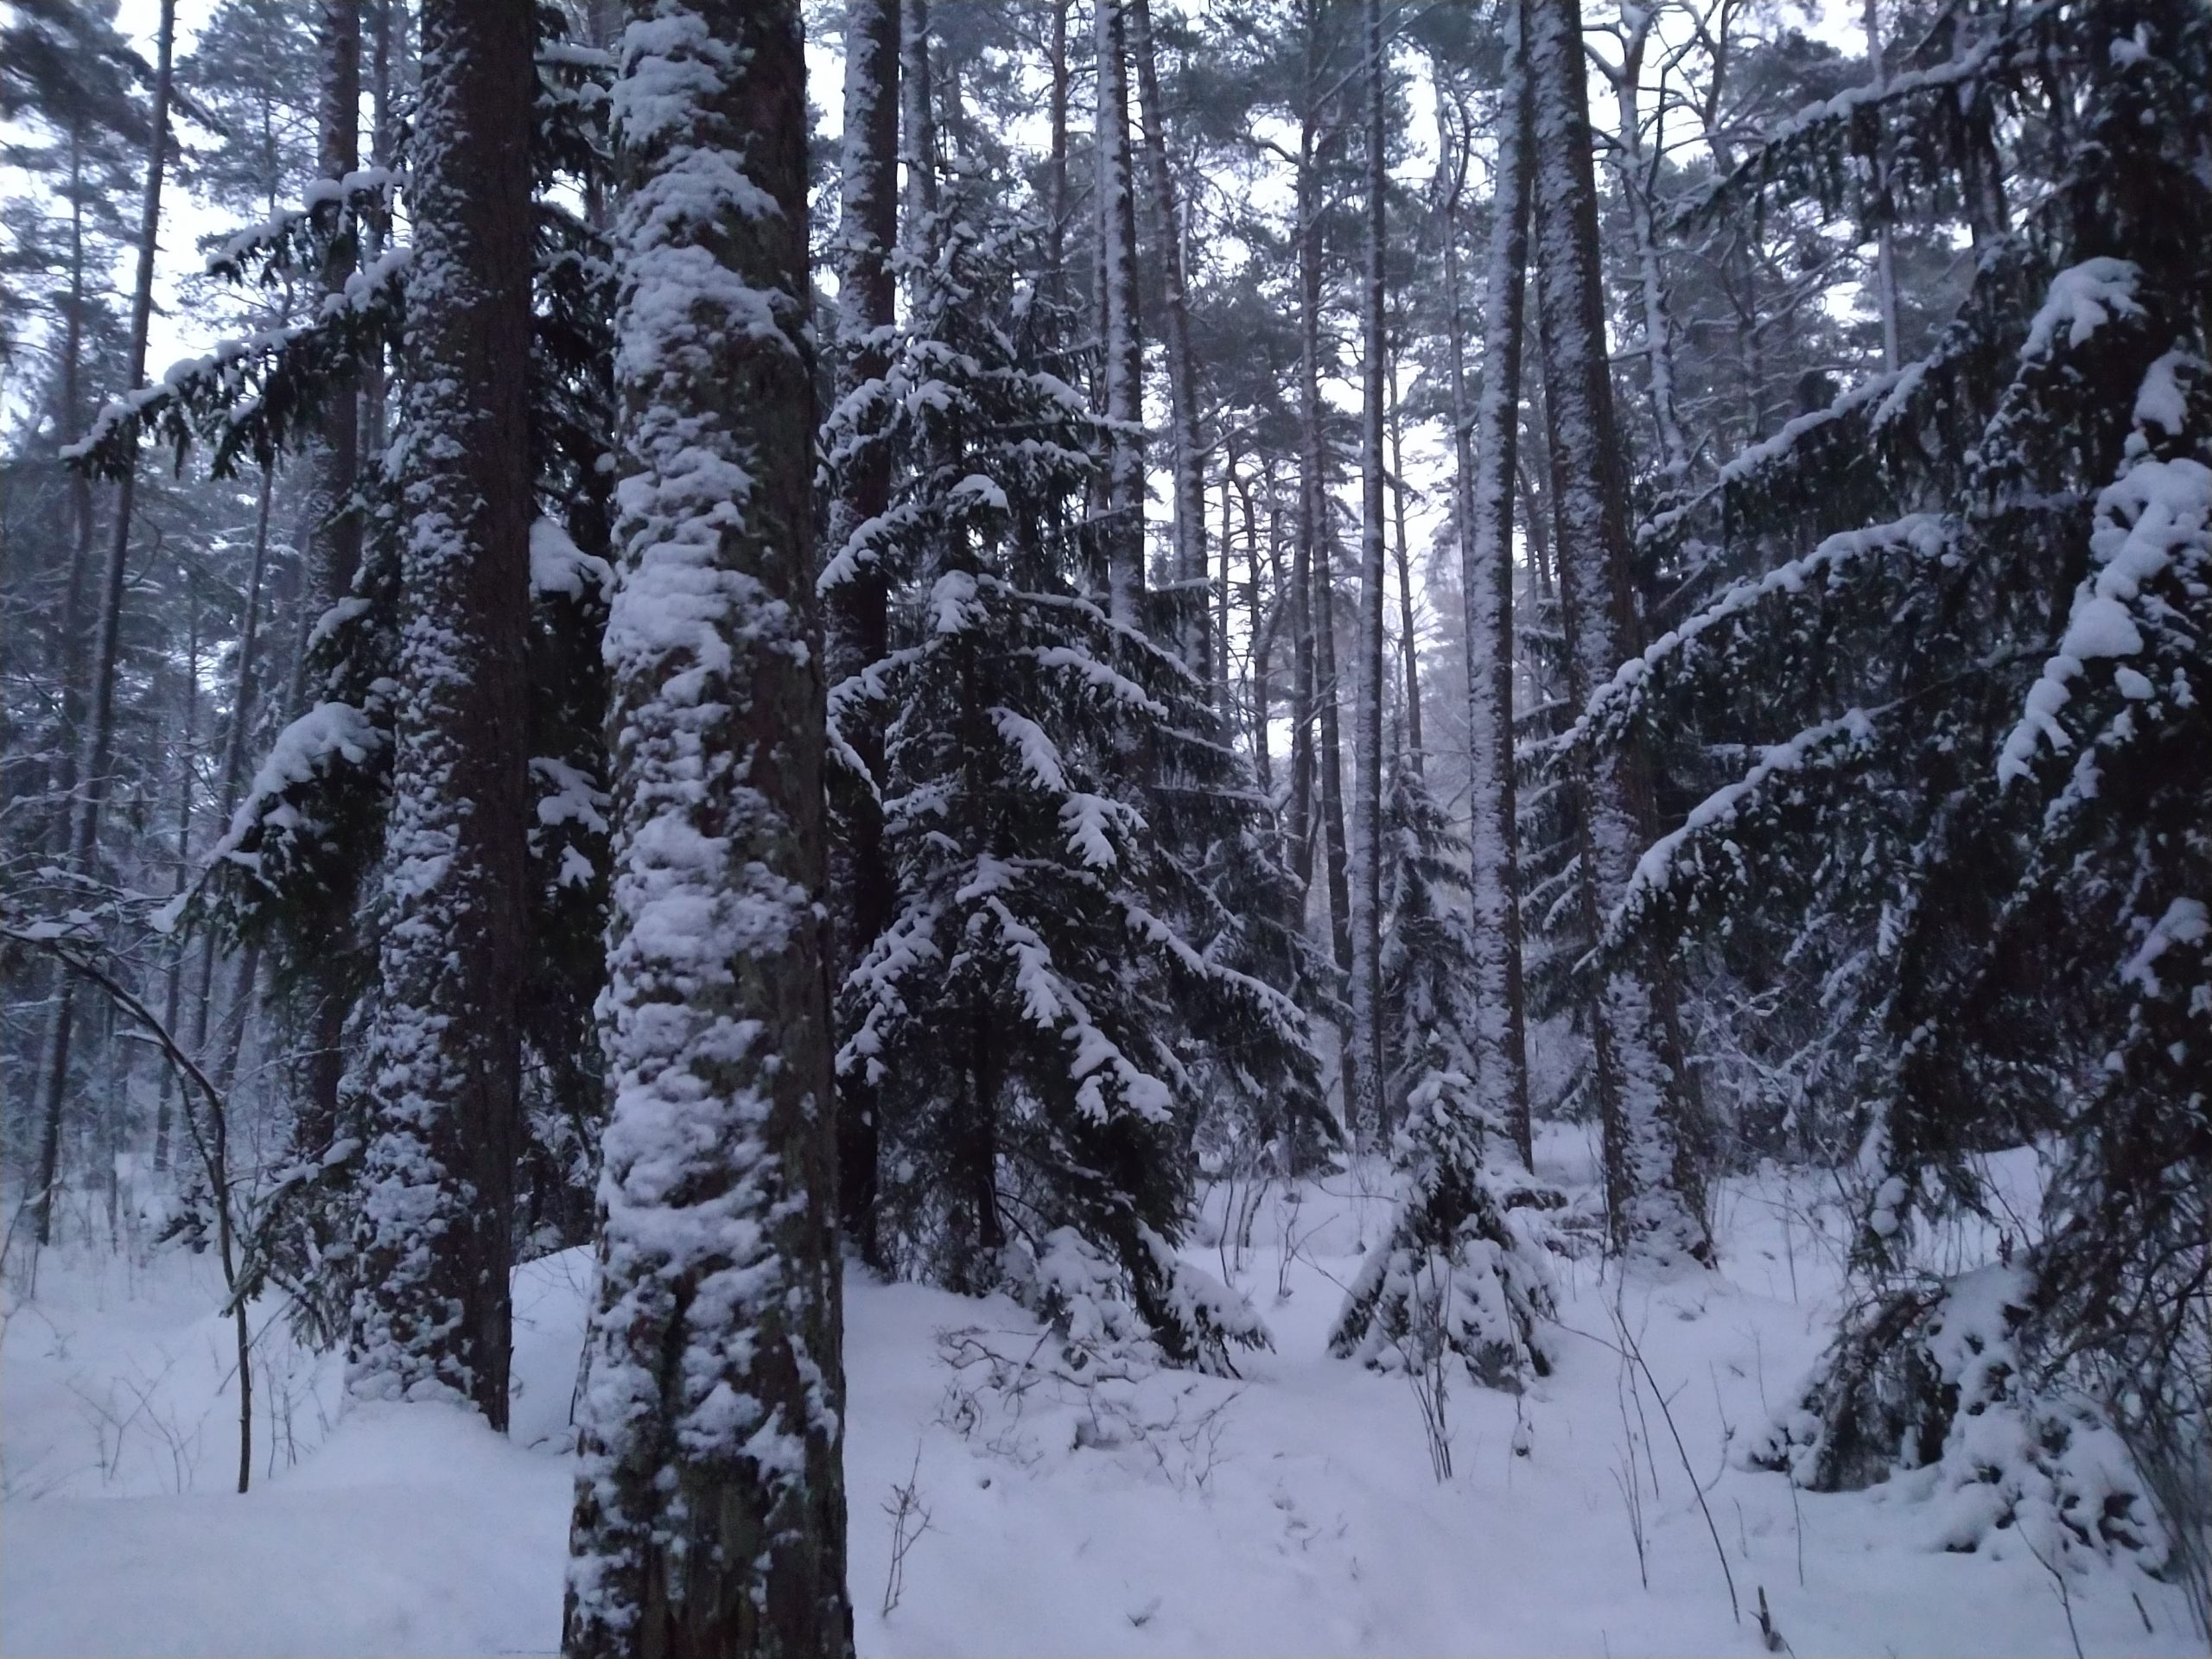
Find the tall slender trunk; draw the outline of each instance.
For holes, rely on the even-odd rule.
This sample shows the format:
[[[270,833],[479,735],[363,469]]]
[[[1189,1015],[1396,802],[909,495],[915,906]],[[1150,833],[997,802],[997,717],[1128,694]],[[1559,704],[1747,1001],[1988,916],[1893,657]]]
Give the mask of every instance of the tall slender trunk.
[[[1363,297],[1362,575],[1357,651],[1353,849],[1357,865],[1351,898],[1353,976],[1351,1002],[1358,1070],[1347,1073],[1347,1105],[1357,1129],[1381,1136],[1388,1128],[1384,1096],[1383,1010],[1381,985],[1382,708],[1385,668],[1383,623],[1388,494],[1384,442],[1387,342],[1384,327],[1385,193],[1387,188],[1383,41],[1380,0],[1363,0],[1367,244]]]
[[[96,880],[100,824],[111,781],[122,618],[136,481],[135,452],[120,479],[102,588],[89,708],[70,836],[70,867],[87,884]],[[163,0],[160,9],[148,161],[142,203],[132,303],[127,390],[137,390],[144,383],[166,154],[168,145],[176,0]],[[60,978],[40,1077],[44,1092],[36,1180],[33,1196],[35,1243],[50,1243],[52,1203],[59,1174],[60,1144],[73,1035],[73,988],[67,975]]]
[[[889,368],[896,292],[890,257],[898,236],[897,188],[900,22],[898,0],[850,0],[847,12],[840,224],[837,242],[840,340],[835,385],[841,403],[882,384]],[[871,420],[841,479],[826,526],[830,559],[847,559],[850,573],[829,592],[829,674],[841,684],[882,660],[889,651],[889,583],[880,560],[867,550],[866,538],[890,505],[891,456]],[[892,876],[883,853],[881,812],[871,788],[854,788],[845,836],[833,859],[833,891],[842,898],[836,969],[839,978],[867,951],[890,918],[893,897]],[[875,1093],[864,1068],[855,1067],[839,1079],[839,1188],[843,1229],[866,1262],[883,1265],[874,1219],[879,1133]],[[874,781],[881,779],[884,742],[878,721],[863,717],[842,734]]]
[[[420,15],[421,91],[411,171],[414,252],[409,293],[401,630],[378,1007],[368,1040],[368,1139],[361,1171],[360,1277],[353,1313],[351,1386],[362,1397],[460,1396],[503,1431],[507,1423],[512,1206],[521,1130],[519,988],[525,978],[528,536],[533,513],[526,379],[531,340],[533,25],[529,8],[426,0]]]
[[[1516,5],[1497,122],[1491,234],[1485,275],[1483,394],[1478,409],[1469,409],[1456,225],[1444,227],[1457,515],[1460,531],[1469,731],[1471,882],[1478,957],[1478,1064],[1484,1097],[1497,1105],[1525,1165],[1533,1161],[1518,861],[1518,828],[1512,740],[1515,658],[1512,537],[1530,196],[1533,108],[1523,48],[1524,9]],[[1464,147],[1455,146],[1450,160],[1457,173],[1447,215],[1455,208],[1467,160]],[[1440,75],[1438,108],[1446,105]]]
[[[1626,517],[1626,492],[1611,400],[1584,60],[1577,0],[1529,0],[1528,58],[1536,107],[1535,179],[1540,230],[1539,296],[1557,563],[1570,702],[1580,709],[1636,644],[1638,630]],[[1630,964],[1585,962],[1595,1088],[1605,1136],[1604,1167],[1611,1241],[1615,1250],[1659,1259],[1710,1260],[1699,1175],[1683,1132],[1687,1091],[1670,1033],[1670,982]],[[1578,770],[1578,895],[1583,929],[1593,951],[1654,825],[1649,757],[1632,743]]]
[[[1690,451],[1678,416],[1670,315],[1668,308],[1651,200],[1657,162],[1647,161],[1641,122],[1640,78],[1650,34],[1659,13],[1654,9],[1632,10],[1627,14],[1619,67],[1599,66],[1614,89],[1617,113],[1615,156],[1619,189],[1626,207],[1636,260],[1644,336],[1647,384],[1662,465],[1670,483],[1679,481],[1687,471]]]
[[[200,641],[200,615],[197,586],[188,584],[188,636],[182,730],[177,749],[179,786],[175,840],[176,872],[172,897],[183,893],[189,885],[191,831],[194,817]],[[174,1065],[163,1065],[159,1079],[152,1166],[156,1173],[168,1171],[176,1080]],[[186,941],[176,938],[170,942],[170,964],[164,991],[163,1028],[172,1033],[177,1032],[188,965]]]
[[[1394,524],[1394,552],[1400,603],[1400,626],[1408,746],[1405,760],[1417,778],[1425,774],[1425,749],[1420,690],[1415,610],[1411,576],[1406,480],[1403,464],[1402,413],[1399,401],[1396,358],[1392,354],[1389,367],[1390,484]]]
[[[1268,613],[1262,614],[1262,547],[1256,529],[1256,508],[1251,480],[1238,480],[1249,575],[1247,607],[1251,639],[1250,664],[1252,735],[1256,779],[1262,797],[1274,800],[1274,784],[1270,734],[1273,637],[1281,595],[1279,580]],[[1269,553],[1277,573],[1280,569],[1280,510],[1271,501],[1269,518]]]
[[[353,505],[358,479],[360,439],[360,378],[348,369],[334,376],[323,407],[313,461],[315,516],[311,532],[316,604],[326,610],[349,593],[359,563],[363,540],[361,519]],[[340,181],[359,168],[358,130],[360,83],[360,0],[319,0],[319,41],[321,70],[317,165],[322,179]],[[321,276],[325,294],[341,294],[357,266],[351,245],[335,241]]]
[[[218,784],[218,823],[226,830],[244,788],[247,747],[254,711],[263,592],[269,546],[273,489],[272,470],[264,467],[257,493],[254,549],[245,598],[239,649]],[[190,1046],[196,1063],[207,1065],[218,940],[213,929],[203,930]],[[319,1152],[328,1145],[335,1115],[322,1119],[321,1090],[311,1086],[301,1109],[304,1127],[295,1134],[299,1143]],[[239,998],[234,995],[229,1019],[243,1019]]]
[[[1212,638],[1217,644],[1211,654],[1215,708],[1224,722],[1233,721],[1230,684],[1230,589],[1233,579],[1234,494],[1238,486],[1233,445],[1225,455],[1223,479],[1219,579],[1212,589],[1215,613]]]
[[[1316,716],[1316,608],[1313,602],[1313,571],[1319,537],[1317,482],[1320,451],[1318,353],[1319,282],[1316,113],[1310,103],[1315,47],[1308,21],[1308,105],[1301,121],[1296,188],[1300,302],[1300,456],[1292,581],[1287,601],[1292,612],[1293,672],[1290,744],[1289,832],[1293,868],[1303,899],[1312,888],[1314,850],[1314,722]]]
[[[1191,589],[1183,595],[1186,620],[1182,641],[1184,661],[1202,680],[1213,678],[1212,654],[1227,652],[1225,632],[1216,641],[1209,626],[1204,490],[1197,396],[1197,368],[1191,341],[1182,226],[1166,150],[1164,111],[1159,86],[1148,0],[1126,0],[1128,45],[1135,67],[1153,238],[1163,276],[1170,398],[1171,473],[1175,507],[1173,534],[1176,579]]]
[[[1109,614],[1123,626],[1141,626],[1144,586],[1144,448],[1141,433],[1142,349],[1138,324],[1137,248],[1128,86],[1127,19],[1130,0],[1096,0],[1096,107],[1095,137],[1100,257],[1102,371],[1104,412],[1113,429],[1109,435],[1103,521],[1099,528],[1105,555]]]
[[[613,688],[614,868],[601,1031],[613,1109],[605,1132],[600,1257],[563,1639],[571,1659],[760,1656],[849,1659],[853,1650],[842,1471],[843,1379],[824,887],[824,690],[814,579],[811,481],[816,410],[810,340],[804,65],[798,0],[634,0],[626,80],[615,90],[626,193],[613,245],[621,286],[620,572],[606,641]]]
[[[1068,48],[1068,22],[1071,0],[1052,0],[1048,121],[1050,128],[1046,192],[1047,222],[1046,292],[1056,308],[1065,305],[1067,298],[1065,242],[1069,215],[1068,133],[1070,68]]]
[[[1319,384],[1322,291],[1319,183],[1314,167],[1323,99],[1320,4],[1310,0],[1306,10],[1306,104],[1301,133],[1301,179],[1307,194],[1300,212],[1301,365],[1301,542],[1309,554],[1308,624],[1313,639],[1313,704],[1318,718],[1318,768],[1321,825],[1334,961],[1348,988],[1353,970],[1349,868],[1345,829],[1334,593],[1323,404]],[[1350,1029],[1339,1032],[1344,1062],[1351,1062]],[[1346,1111],[1352,1101],[1347,1069]]]
[[[929,42],[930,0],[903,0],[900,9],[900,61],[898,74],[898,94],[901,108],[900,161],[905,165],[906,181],[906,213],[910,242],[925,233],[925,221],[937,211],[936,126]]]

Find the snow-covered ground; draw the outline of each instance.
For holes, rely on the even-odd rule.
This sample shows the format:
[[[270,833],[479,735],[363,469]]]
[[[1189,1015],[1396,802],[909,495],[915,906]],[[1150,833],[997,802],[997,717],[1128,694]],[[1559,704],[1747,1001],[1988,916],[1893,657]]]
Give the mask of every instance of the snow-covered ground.
[[[1728,1442],[1755,1433],[1817,1353],[1833,1316],[1841,1226],[1815,1182],[1770,1174],[1721,1190],[1719,1272],[1625,1286],[1562,1260],[1556,1373],[1522,1399],[1456,1386],[1446,1403],[1453,1473],[1436,1480],[1413,1386],[1325,1357],[1325,1334],[1360,1251],[1387,1223],[1387,1202],[1357,1177],[1262,1195],[1242,1259],[1218,1242],[1231,1193],[1217,1189],[1192,1253],[1250,1294],[1274,1337],[1235,1382],[1161,1371],[1081,1389],[1033,1370],[1026,1389],[991,1385],[1046,1348],[1018,1306],[851,1277],[847,1287],[852,1589],[866,1655],[1759,1653],[1758,1594],[1796,1654],[2063,1655],[2075,1651],[2057,1580],[2023,1548],[1952,1555],[1931,1544],[1936,1517],[1895,1491],[1818,1496],[1732,1465]],[[47,1255],[34,1300],[11,1283],[0,1362],[0,1650],[9,1654],[529,1654],[556,1651],[570,1475],[564,1449],[590,1263],[578,1252],[531,1264],[518,1274],[515,1428],[505,1440],[454,1408],[341,1408],[334,1363],[298,1353],[273,1319],[257,1347],[255,1489],[236,1497],[237,1392],[213,1262],[168,1252],[145,1262],[62,1249]],[[2201,1652],[2177,1595],[2131,1567],[2093,1564],[2069,1574],[2064,1592],[2085,1654]],[[1587,1183],[1588,1153],[1572,1132],[1550,1138],[1540,1160],[1554,1179]],[[1618,1313],[1667,1404],[1624,1363]],[[884,1613],[895,1535],[907,1538],[897,1605]]]

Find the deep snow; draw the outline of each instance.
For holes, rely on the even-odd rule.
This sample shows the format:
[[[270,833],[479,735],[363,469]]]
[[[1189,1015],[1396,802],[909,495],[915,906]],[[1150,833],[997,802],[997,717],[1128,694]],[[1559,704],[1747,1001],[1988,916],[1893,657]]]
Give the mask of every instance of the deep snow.
[[[2064,1655],[2075,1649],[2054,1576],[2022,1548],[1953,1555],[1933,1545],[1940,1517],[1897,1489],[1823,1497],[1732,1465],[1726,1444],[1755,1433],[1820,1350],[1834,1314],[1841,1226],[1816,1180],[1771,1173],[1719,1189],[1720,1271],[1620,1287],[1586,1262],[1561,1262],[1558,1370],[1522,1401],[1459,1385],[1447,1398],[1455,1475],[1435,1481],[1409,1382],[1325,1357],[1325,1335],[1360,1249],[1387,1226],[1388,1201],[1357,1174],[1262,1197],[1242,1262],[1218,1243],[1230,1192],[1217,1187],[1192,1253],[1250,1294],[1275,1339],[1234,1382],[1163,1371],[1080,1390],[1047,1376],[1017,1393],[986,1385],[994,1361],[1049,1357],[1033,1319],[1013,1305],[848,1277],[851,1575],[861,1649],[866,1654],[1758,1653],[1758,1592],[1795,1653]],[[505,1441],[454,1407],[340,1406],[335,1363],[295,1351],[271,1309],[259,1310],[256,1490],[234,1496],[237,1399],[213,1262],[168,1252],[141,1262],[73,1246],[48,1253],[30,1300],[11,1274],[0,1363],[0,1650],[9,1654],[492,1654],[556,1651],[571,1471],[566,1436],[590,1264],[578,1251],[527,1265],[518,1275],[515,1430]],[[2132,1567],[2086,1564],[2066,1584],[2082,1649],[2095,1655],[2200,1652],[2177,1595]],[[1652,1392],[1634,1388],[1618,1352],[1617,1306],[1663,1391],[1705,1500],[1701,1508]],[[906,1554],[902,1599],[884,1616],[897,1487],[912,1484],[928,1524]],[[1547,1139],[1545,1173],[1586,1186],[1588,1149],[1571,1130]],[[1734,1624],[1707,1510],[1744,1611]],[[1643,1573],[1630,1493],[1642,1507]]]

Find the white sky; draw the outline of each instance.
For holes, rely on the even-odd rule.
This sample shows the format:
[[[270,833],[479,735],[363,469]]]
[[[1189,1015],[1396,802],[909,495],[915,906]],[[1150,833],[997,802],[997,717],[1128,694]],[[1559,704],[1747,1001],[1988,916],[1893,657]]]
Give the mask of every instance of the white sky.
[[[156,312],[149,328],[149,372],[155,378],[172,362],[207,352],[223,331],[223,321],[180,302],[180,283],[199,270],[198,239],[206,233],[232,228],[227,220],[172,178],[164,190],[162,253],[157,267]],[[1447,435],[1434,426],[1408,426],[1405,434],[1404,472],[1414,492],[1408,505],[1408,542],[1417,580],[1441,519],[1449,486]],[[1416,186],[1429,178],[1436,160],[1436,134],[1432,92],[1425,77],[1414,76],[1409,88],[1412,110],[1408,150],[1396,175]],[[1847,52],[1859,49],[1859,7],[1835,0],[1813,0],[1811,4],[1789,3],[1789,19]],[[825,130],[834,135],[840,124],[842,56],[836,39],[810,38],[807,48],[810,92],[825,113]],[[120,20],[151,59],[160,0],[122,0]],[[1250,189],[1262,204],[1288,210],[1292,181],[1280,164],[1262,167]],[[177,57],[189,52],[197,27],[213,9],[213,0],[179,0]],[[1170,493],[1165,475],[1155,477],[1151,531],[1162,535]],[[1357,384],[1339,380],[1325,393],[1344,410],[1357,408]],[[1599,83],[1592,87],[1592,113],[1602,125],[1611,107],[1610,92]],[[0,168],[0,194],[18,193],[27,182],[21,172]],[[1018,143],[1043,149],[1045,136],[1040,116],[1031,123],[1038,130],[1010,133]],[[15,388],[0,385],[0,413],[12,416],[18,399]],[[126,291],[131,274],[128,255],[118,262],[117,287]],[[1356,486],[1344,505],[1348,522],[1357,522]],[[1166,0],[1166,9],[1188,10],[1192,0]],[[1078,126],[1087,122],[1088,111],[1077,108],[1071,117]],[[1387,608],[1395,634],[1395,595]],[[1147,415],[1164,423],[1165,410],[1151,409]],[[1071,41],[1071,50],[1082,51],[1088,41]],[[1428,632],[1425,605],[1421,631]]]

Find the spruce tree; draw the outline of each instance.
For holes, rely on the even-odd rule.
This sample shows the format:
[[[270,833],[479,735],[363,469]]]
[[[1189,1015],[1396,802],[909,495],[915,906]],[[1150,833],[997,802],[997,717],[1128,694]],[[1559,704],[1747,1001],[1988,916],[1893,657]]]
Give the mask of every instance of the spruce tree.
[[[1417,772],[1402,760],[1395,769],[1381,845],[1386,903],[1381,965],[1386,1109],[1399,1127],[1392,1146],[1401,1192],[1390,1230],[1353,1279],[1330,1339],[1332,1352],[1384,1369],[1422,1370],[1448,1347],[1479,1384],[1515,1389],[1551,1369],[1538,1322],[1553,1310],[1553,1290],[1541,1249],[1511,1211],[1555,1207],[1560,1198],[1534,1182],[1516,1148],[1507,1103],[1487,1094],[1481,1080],[1482,1010],[1477,1003],[1481,955],[1464,850]]]

